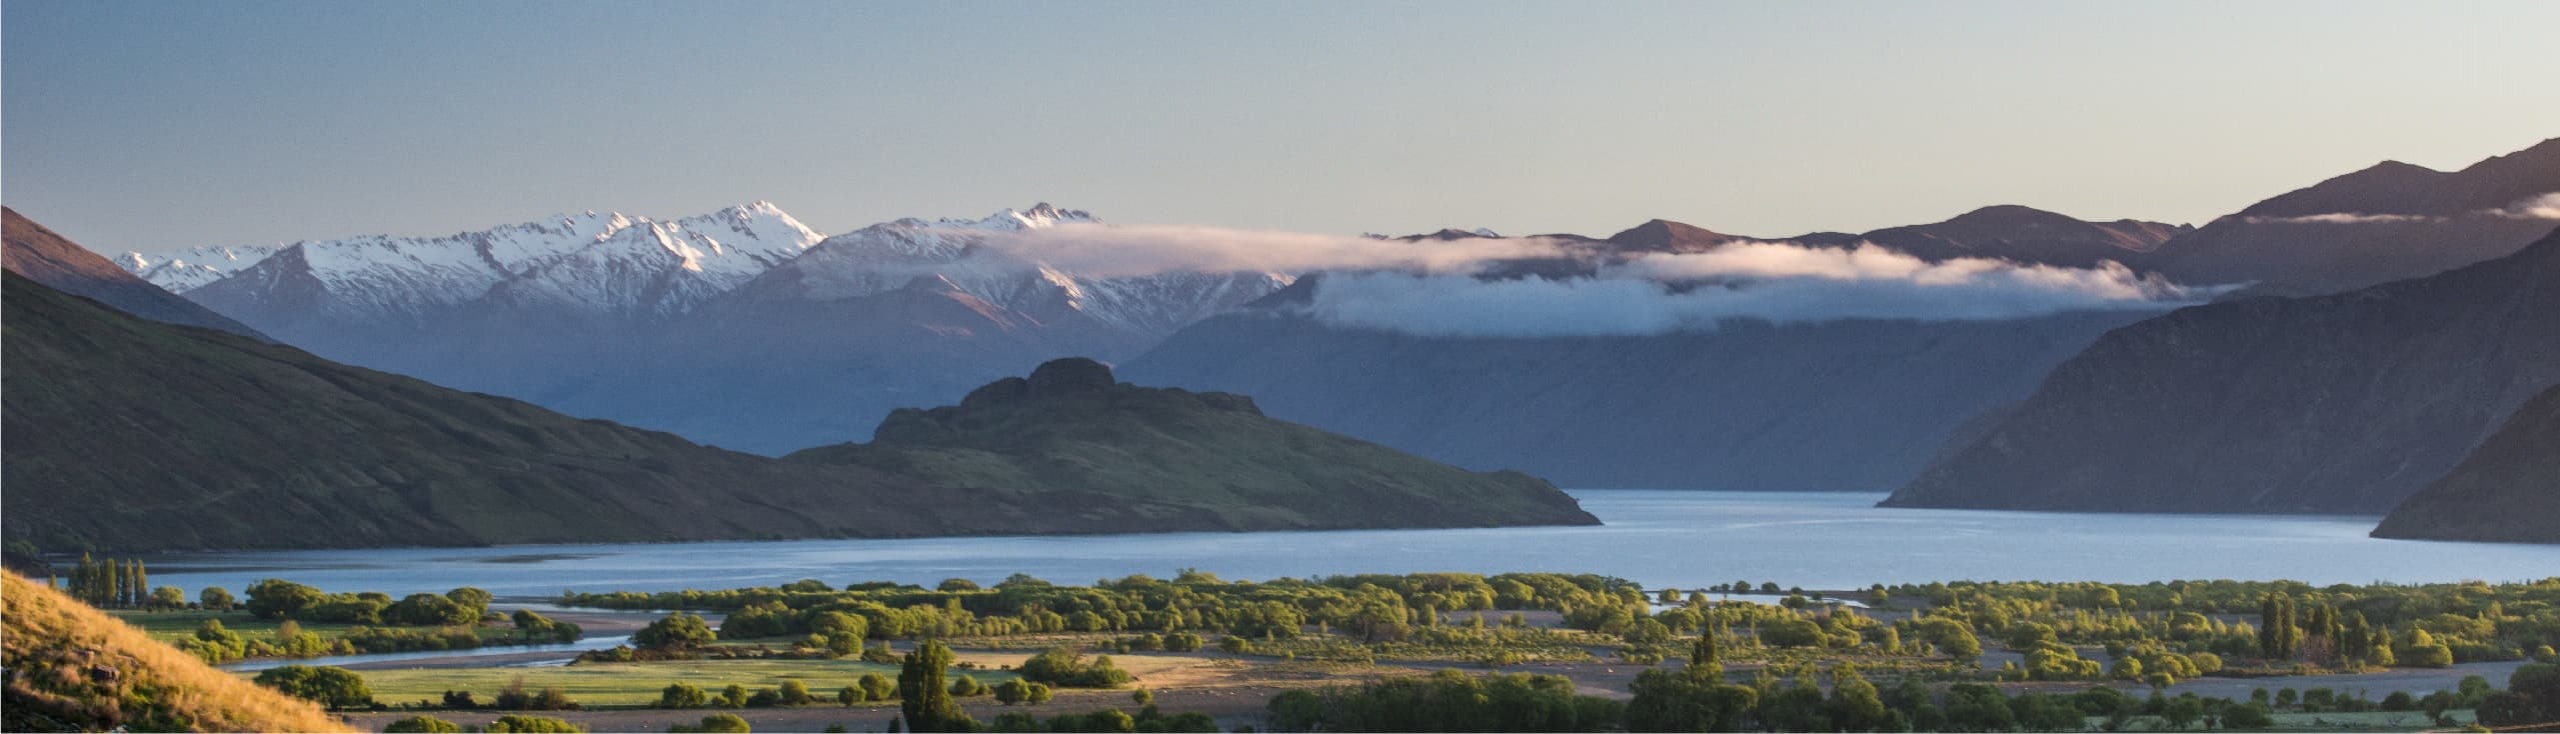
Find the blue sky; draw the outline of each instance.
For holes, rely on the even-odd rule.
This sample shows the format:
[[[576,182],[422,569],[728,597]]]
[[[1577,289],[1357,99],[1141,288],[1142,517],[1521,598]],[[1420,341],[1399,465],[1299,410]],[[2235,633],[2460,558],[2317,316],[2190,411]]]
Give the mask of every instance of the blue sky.
[[[2560,58],[2548,50],[2560,3],[1329,3],[65,2],[10,0],[0,11],[0,187],[7,204],[101,251],[376,234],[435,235],[594,207],[669,218],[764,198],[828,233],[900,216],[969,216],[1046,199],[1118,221],[1347,233],[1487,226],[1506,232],[1609,232],[1656,216],[1763,237],[1935,221],[1983,204],[2020,203],[2093,219],[2128,217],[2200,222],[2273,194],[2390,158],[2448,169],[2560,134]]]

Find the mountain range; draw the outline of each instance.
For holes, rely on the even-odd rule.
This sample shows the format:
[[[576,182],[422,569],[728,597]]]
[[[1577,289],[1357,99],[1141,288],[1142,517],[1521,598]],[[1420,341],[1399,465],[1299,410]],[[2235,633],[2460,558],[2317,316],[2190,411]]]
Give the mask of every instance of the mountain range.
[[[2137,333],[2192,317],[2124,307],[1961,320],[1853,318],[1758,322],[1748,319],[1662,333],[1471,337],[1345,326],[1306,311],[1333,272],[1165,272],[1133,278],[1082,273],[999,243],[1012,235],[1058,228],[1110,228],[1089,214],[1045,205],[968,220],[903,219],[823,238],[765,203],[662,224],[620,215],[579,215],[435,239],[372,238],[125,258],[124,264],[252,327],[327,356],[767,454],[856,439],[896,407],[950,402],[992,379],[1065,355],[1094,355],[1142,382],[1254,394],[1269,412],[1477,469],[1520,468],[1578,485],[1801,489],[1888,489],[1956,461],[1980,439],[2035,406],[2061,373]],[[2560,220],[2560,139],[2446,173],[2392,161],[2285,193],[2197,227],[2133,220],[2095,222],[2019,206],[1988,206],[1943,221],[1863,232],[1757,237],[1655,219],[1602,238],[1559,233],[1528,238],[1553,254],[1488,262],[1478,279],[1584,282],[1649,256],[1716,254],[1733,245],[1776,243],[1845,251],[1903,253],[1927,263],[1994,261],[2060,268],[2126,267],[2158,282],[2197,287],[2264,318],[2286,317],[2262,297],[2344,294],[2314,310],[2355,302],[2376,285],[2424,277],[2517,252]],[[2494,427],[2483,422],[2428,449],[2435,470],[2402,467],[2387,482],[2315,501],[2260,487],[2265,501],[2219,503],[2240,510],[2382,512]],[[1502,239],[1491,231],[1454,229],[1393,239],[1418,245]],[[2058,494],[1983,500],[1986,506],[2111,506]],[[2527,385],[2463,410],[2511,411]],[[1731,285],[1709,281],[1670,284],[1675,289]]]
[[[695,540],[764,538],[1454,526],[1592,522],[1552,485],[1519,475],[1476,475],[1258,415],[1238,396],[1053,407],[1013,421],[1021,430],[1087,437],[1071,448],[1043,448],[1045,457],[1096,463],[1089,454],[1142,450],[1167,462],[1215,460],[1184,453],[1284,435],[1300,447],[1268,447],[1253,466],[1228,466],[1232,486],[1311,496],[1260,500],[1300,508],[1285,515],[1242,508],[1227,494],[1087,482],[992,484],[820,456],[787,461],[701,446],[670,434],[564,415],[516,400],[449,389],[412,378],[334,363],[295,348],[221,331],[144,319],[23,277],[13,266],[5,272],[5,383],[0,534],[40,548],[133,550]],[[1155,420],[1178,422],[1186,443],[1145,440]],[[80,267],[113,267],[75,246],[61,254]],[[987,446],[954,443],[949,450],[999,455]],[[1113,384],[1097,395],[1155,394]],[[923,450],[937,444],[912,438],[899,445]]]
[[[517,397],[576,414],[677,431],[700,440],[769,454],[856,438],[895,407],[947,401],[984,382],[1065,354],[1129,357],[1171,330],[1287,285],[1287,276],[1269,273],[1187,273],[1111,278],[1067,273],[984,246],[988,237],[1069,224],[1101,225],[1091,214],[1042,204],[971,220],[902,219],[824,238],[771,204],[763,202],[665,222],[615,213],[590,212],[434,238],[367,237],[294,243],[256,258],[254,248],[224,248],[240,264],[207,281],[213,266],[183,257],[160,260],[128,252],[126,267],[322,356],[468,389]]]

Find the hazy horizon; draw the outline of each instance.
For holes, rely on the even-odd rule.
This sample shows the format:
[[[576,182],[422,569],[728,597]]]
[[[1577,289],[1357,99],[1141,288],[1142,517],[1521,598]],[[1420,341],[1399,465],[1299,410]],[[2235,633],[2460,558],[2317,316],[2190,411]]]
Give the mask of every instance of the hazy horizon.
[[[2536,32],[2560,20],[2560,6],[2538,3],[2059,6],[2025,3],[1878,5],[1089,5],[617,4],[17,3],[4,9],[5,202],[104,252],[371,235],[437,236],[589,208],[671,218],[767,199],[824,233],[902,217],[974,217],[1043,200],[1122,222],[1353,234],[1486,227],[1508,234],[1609,233],[1654,217],[1768,237],[1938,221],[1987,204],[2021,204],[2093,220],[2128,218],[2197,224],[2275,194],[2392,158],[2447,171],[2540,142],[2560,115],[2560,97],[2533,93],[2555,70]]]

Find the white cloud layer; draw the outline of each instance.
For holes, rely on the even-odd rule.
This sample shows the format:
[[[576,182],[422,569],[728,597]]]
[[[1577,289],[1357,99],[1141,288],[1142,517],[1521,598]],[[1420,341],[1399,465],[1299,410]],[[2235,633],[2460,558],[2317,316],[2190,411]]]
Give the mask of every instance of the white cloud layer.
[[[1961,259],[1936,263],[1873,247],[1846,250],[1773,243],[1735,243],[1705,253],[1647,256],[1588,279],[1483,281],[1466,276],[1380,273],[1334,274],[1318,282],[1308,312],[1327,323],[1435,336],[1502,337],[1637,335],[1710,330],[1729,318],[1797,322],[1851,319],[1992,320],[2030,317],[2072,310],[2153,310],[2200,303],[2227,288],[2187,288],[2140,276],[2118,263],[2086,269],[2020,265],[1997,260]]]
[[[1551,255],[1557,249],[1547,240],[1477,238],[1407,242],[1364,237],[1184,226],[1069,223],[1053,227],[991,236],[986,246],[1008,255],[1074,273],[1099,277],[1128,277],[1170,272],[1273,272],[1300,273],[1327,270],[1407,270],[1431,273],[1465,273],[1493,260]]]
[[[2225,289],[2182,287],[2138,275],[2120,264],[2078,269],[1969,258],[1934,263],[1879,247],[1832,248],[1781,242],[1732,242],[1704,252],[1648,255],[1600,268],[1596,278],[1481,280],[1474,275],[1499,260],[1562,255],[1566,251],[1553,240],[1478,238],[1405,242],[1364,237],[1175,226],[1073,224],[990,237],[986,244],[999,254],[1090,277],[1128,277],[1178,271],[1324,273],[1307,312],[1331,324],[1429,335],[1501,337],[1646,334],[1712,329],[1728,318],[1785,322],[1851,319],[1986,320],[2028,317],[2069,310],[2163,309],[2202,301]]]

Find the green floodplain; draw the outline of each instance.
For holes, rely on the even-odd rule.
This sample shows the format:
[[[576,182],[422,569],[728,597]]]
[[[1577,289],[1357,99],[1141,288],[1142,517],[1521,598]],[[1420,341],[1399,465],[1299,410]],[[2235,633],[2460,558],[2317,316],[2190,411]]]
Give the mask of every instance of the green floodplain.
[[[1064,584],[1018,575],[987,587],[957,578],[935,586],[804,581],[772,587],[673,592],[565,594],[545,613],[499,610],[476,588],[398,598],[269,580],[234,591],[153,594],[100,586],[95,572],[74,571],[73,593],[210,662],[393,649],[415,652],[562,639],[582,619],[630,640],[562,666],[524,667],[506,655],[363,665],[327,695],[356,724],[378,727],[421,714],[470,725],[531,711],[590,728],[702,726],[701,716],[728,711],[768,729],[974,727],[1004,730],[1289,730],[1842,731],[2413,730],[2543,724],[2560,703],[2552,642],[2560,639],[2560,577],[2531,583],[2311,586],[2292,582],[1944,583],[1811,591],[1744,579],[1700,589],[1647,589],[1617,578],[1543,573],[1362,575],[1232,582],[1198,571]],[[288,687],[296,673],[240,672]],[[233,596],[229,608],[206,608],[206,597]],[[908,682],[931,673],[936,694]]]

